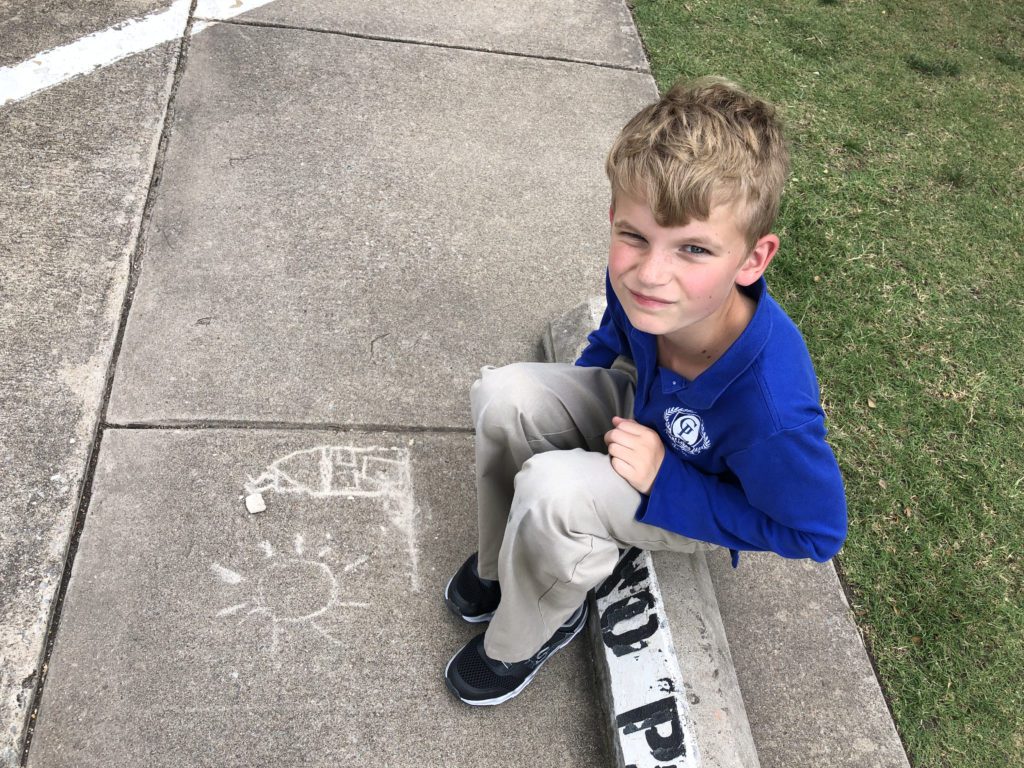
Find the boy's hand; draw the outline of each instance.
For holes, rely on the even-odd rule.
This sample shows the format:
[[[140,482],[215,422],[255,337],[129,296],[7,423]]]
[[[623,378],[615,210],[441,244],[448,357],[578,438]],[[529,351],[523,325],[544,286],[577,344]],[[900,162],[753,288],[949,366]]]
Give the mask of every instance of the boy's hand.
[[[613,469],[635,489],[645,495],[649,493],[657,474],[665,454],[665,448],[657,432],[630,419],[624,419],[616,416],[612,418],[613,426],[604,436]]]

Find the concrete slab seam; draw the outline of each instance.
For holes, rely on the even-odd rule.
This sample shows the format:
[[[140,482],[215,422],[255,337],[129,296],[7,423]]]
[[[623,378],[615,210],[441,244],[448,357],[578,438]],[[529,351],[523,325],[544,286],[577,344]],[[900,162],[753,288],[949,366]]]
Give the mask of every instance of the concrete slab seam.
[[[150,430],[167,431],[235,430],[262,431],[370,432],[393,433],[434,433],[473,434],[472,426],[386,424],[364,423],[302,422],[231,420],[219,419],[202,421],[175,420],[144,422],[102,422],[102,428],[132,431]]]
[[[559,56],[534,54],[501,49],[494,49],[450,43],[444,43],[404,38],[294,25],[245,19],[205,19],[197,16],[197,21],[207,24],[219,23],[236,26],[244,26],[323,34],[363,40],[472,52],[486,54],[581,65],[621,71],[645,74],[649,73],[646,68]]]
[[[167,99],[164,107],[160,130],[155,136],[150,149],[152,162],[149,182],[141,213],[135,219],[129,241],[134,241],[134,247],[129,249],[129,270],[117,330],[108,363],[98,417],[92,431],[89,459],[81,484],[61,579],[52,603],[39,666],[40,673],[33,691],[31,706],[26,709],[26,717],[21,726],[23,737],[20,765],[27,766],[34,724],[44,692],[49,662],[59,627],[62,610],[73,568],[75,557],[91,499],[93,481],[106,422],[106,415],[120,351],[135,289],[137,285],[142,256],[145,226],[150,217],[169,138],[174,99],[187,56],[188,29],[191,25],[191,12],[197,0],[189,0],[190,7],[184,34],[179,38],[175,64],[167,78]]]

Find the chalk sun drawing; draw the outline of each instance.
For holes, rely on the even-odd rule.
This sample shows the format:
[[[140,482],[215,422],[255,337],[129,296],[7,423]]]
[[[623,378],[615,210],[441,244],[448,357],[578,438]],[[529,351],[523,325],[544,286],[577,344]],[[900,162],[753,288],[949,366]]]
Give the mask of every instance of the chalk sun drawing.
[[[334,609],[345,608],[368,608],[368,602],[342,601],[339,580],[325,558],[333,554],[330,546],[323,546],[314,559],[305,555],[305,536],[296,534],[292,552],[278,553],[270,542],[262,541],[259,546],[265,556],[256,574],[243,574],[217,563],[211,564],[211,570],[225,586],[245,591],[243,601],[221,609],[216,616],[220,618],[242,615],[241,623],[257,616],[269,621],[272,632],[271,651],[277,651],[281,635],[287,628],[307,628],[318,633],[333,645],[342,644],[319,620]],[[345,567],[346,573],[359,565],[358,561]]]
[[[350,501],[358,497],[379,499],[388,520],[405,539],[411,589],[419,592],[418,553],[416,538],[416,523],[419,512],[414,495],[409,451],[404,448],[390,448],[342,446],[320,446],[314,448],[292,452],[272,462],[264,472],[254,478],[250,476],[245,485],[246,494],[259,493],[297,494],[319,499],[339,497]]]

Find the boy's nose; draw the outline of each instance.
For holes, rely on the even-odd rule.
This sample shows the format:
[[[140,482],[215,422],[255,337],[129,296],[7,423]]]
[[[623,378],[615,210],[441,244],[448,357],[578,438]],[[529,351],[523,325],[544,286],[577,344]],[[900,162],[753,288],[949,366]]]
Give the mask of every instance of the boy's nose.
[[[643,285],[656,286],[663,284],[666,279],[666,263],[664,258],[660,255],[656,253],[648,253],[643,258],[637,270],[637,278]]]

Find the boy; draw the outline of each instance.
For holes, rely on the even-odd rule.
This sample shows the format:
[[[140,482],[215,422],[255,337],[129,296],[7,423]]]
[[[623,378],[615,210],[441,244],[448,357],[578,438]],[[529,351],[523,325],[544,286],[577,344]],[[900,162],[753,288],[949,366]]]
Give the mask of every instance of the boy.
[[[468,705],[498,704],[520,693],[550,654],[566,645],[586,625],[586,593],[612,573],[622,547],[688,551],[715,546],[730,548],[735,568],[739,550],[773,551],[784,557],[826,561],[839,551],[846,534],[846,507],[841,475],[826,437],[815,374],[800,332],[768,293],[762,275],[779,249],[779,238],[771,232],[788,166],[788,154],[772,107],[725,80],[710,78],[678,85],[631,120],[616,139],[605,164],[612,191],[606,313],[576,365],[531,363],[484,369],[471,394],[476,440],[479,547],[450,581],[444,594],[449,608],[465,621],[491,624],[448,662],[447,687]]]

